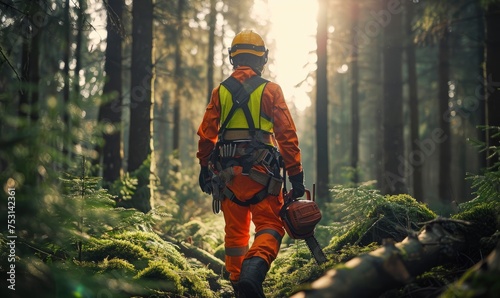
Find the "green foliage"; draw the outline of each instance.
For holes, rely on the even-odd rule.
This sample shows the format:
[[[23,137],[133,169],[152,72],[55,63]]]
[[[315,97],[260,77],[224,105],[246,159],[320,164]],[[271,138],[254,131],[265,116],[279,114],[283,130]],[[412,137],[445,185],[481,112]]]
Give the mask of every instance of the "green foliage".
[[[134,231],[128,231],[123,233],[113,236],[113,238],[118,240],[125,241],[145,249],[148,255],[153,255],[157,258],[164,259],[180,269],[184,270],[188,269],[188,265],[185,258],[182,256],[173,244],[162,239],[155,233],[150,232]]]
[[[118,199],[127,200],[131,199],[137,187],[138,182],[137,178],[132,177],[129,172],[125,173],[121,179],[116,180],[110,187],[109,191],[110,193],[115,195]]]
[[[271,297],[287,297],[293,292],[303,288],[301,285],[311,282],[321,276],[325,269],[332,265],[331,262],[318,266],[312,258],[310,253],[304,241],[296,240],[294,244],[288,247],[281,249],[277,259],[273,262],[264,284],[266,294]]]
[[[156,261],[150,261],[147,267],[139,272],[138,273],[135,278],[148,281],[151,286],[153,286],[151,294],[173,294],[191,297],[214,297],[214,294],[210,290],[207,279],[208,276],[213,275],[213,272],[203,269],[185,271],[181,270],[165,260],[158,260]]]
[[[181,241],[185,241],[211,253],[215,253],[218,247],[223,244],[224,232],[224,220],[221,214],[216,215],[212,213],[212,209],[211,204],[212,200],[211,196],[204,194],[199,190],[198,183],[198,178],[199,164],[192,167],[183,167],[179,160],[173,156],[168,156],[173,167],[179,169],[178,171],[171,170],[165,182],[162,186],[163,193],[159,195],[158,205],[168,209],[172,216],[165,219],[157,224],[157,229]],[[219,257],[224,258],[223,250]]]
[[[134,265],[123,259],[118,258],[114,258],[110,260],[107,259],[107,258],[98,264],[99,272],[100,273],[105,273],[114,271],[118,271],[120,275],[130,275],[135,272],[135,268]]]
[[[170,156],[170,163],[173,164],[174,169],[170,170],[164,185],[168,185],[168,189],[165,189],[165,199],[170,202],[174,202],[177,208],[174,208],[175,212],[172,216],[181,224],[190,221],[192,218],[199,217],[206,214],[207,210],[211,210],[211,197],[201,192],[198,186],[198,176],[199,166],[197,165],[190,167],[183,166],[181,162],[173,156]]]
[[[368,215],[377,205],[381,203],[384,199],[380,192],[369,185],[363,184],[358,187],[346,187],[341,185],[335,186],[331,189],[333,202],[329,209],[333,210],[333,220],[338,221],[352,221]]]
[[[204,268],[199,268],[194,270],[181,273],[181,282],[184,288],[187,289],[184,294],[188,296],[203,297],[215,297],[214,293],[210,290],[211,288],[209,284],[209,279],[219,278],[213,271],[208,270]]]
[[[491,251],[495,246],[498,240],[495,232],[500,230],[500,162],[498,161],[487,168],[480,174],[469,174],[467,179],[472,181],[473,194],[475,198],[458,206],[459,212],[452,217],[472,223],[467,229],[467,253],[473,260],[477,261],[483,256]],[[500,155],[500,148],[492,146],[488,148],[484,142],[474,141],[470,142],[481,151],[488,151],[490,155],[488,158],[492,158]],[[490,133],[494,139],[500,138],[500,128],[496,127],[489,127]]]
[[[138,169],[113,184],[111,188],[118,199],[117,206],[127,208],[134,208],[145,213],[149,212],[152,208],[151,199],[151,191],[155,191],[156,186],[153,182],[151,170],[151,155],[148,155],[148,157],[141,165]]]
[[[18,247],[24,249],[18,253],[17,267],[21,271],[18,283],[28,286],[20,290],[20,295],[29,295],[31,290],[40,291],[39,297],[76,297],[106,295],[116,297],[147,296],[160,293],[167,296],[214,297],[213,293],[207,280],[213,279],[216,287],[216,274],[204,267],[190,264],[172,243],[164,240],[152,231],[156,221],[169,216],[155,209],[147,214],[133,209],[115,208],[115,202],[107,191],[100,187],[100,179],[85,176],[86,163],[69,171],[76,174],[65,173],[64,178],[59,178],[59,187],[43,191],[47,193],[43,196],[44,208],[39,210],[39,216],[45,219],[40,227],[32,230],[36,233],[34,237],[26,236],[23,240],[28,245]],[[6,248],[6,239],[3,235],[0,239],[0,247]],[[167,282],[154,280],[161,276],[168,276]],[[31,251],[25,247],[37,249]],[[2,249],[2,253],[8,249]]]
[[[378,247],[373,243],[363,247],[354,245],[347,245],[338,251],[333,251],[330,246],[323,249],[329,260],[324,264],[318,266],[312,258],[310,253],[304,241],[300,240],[295,240],[294,244],[288,247],[281,249],[279,255],[272,265],[264,284],[266,292],[270,297],[288,297],[293,293],[298,291],[307,289],[310,283],[323,275],[325,271],[336,266],[341,262],[345,262],[360,254],[370,252]]]
[[[418,223],[430,220],[436,217],[436,214],[423,204],[418,202],[410,196],[405,194],[390,196],[383,196],[376,190],[370,188],[369,186],[362,185],[356,188],[338,186],[333,189],[333,203],[328,207],[335,211],[334,216],[337,220],[332,229],[334,233],[331,238],[329,245],[333,250],[338,250],[347,244],[352,244],[364,246],[374,242],[380,243],[385,238],[392,238],[399,242],[406,237],[410,230],[416,230],[419,228]]]
[[[379,297],[382,298],[414,297],[437,297],[444,287],[453,282],[457,275],[449,268],[442,266],[437,266],[415,278],[413,282],[400,288],[390,290]]]
[[[110,259],[117,258],[126,260],[132,262],[138,260],[145,259],[148,254],[143,248],[139,246],[124,240],[112,239],[114,240],[99,240],[93,243],[94,245],[84,250],[83,255],[83,260],[90,261],[100,261],[106,259]]]
[[[194,245],[210,252],[214,252],[217,247],[223,244],[224,232],[221,228],[221,222],[217,223],[213,217],[206,217],[203,219],[193,218],[193,219],[183,224],[175,226],[171,231],[175,238],[186,240]]]
[[[489,155],[487,158],[492,159],[497,158],[495,162],[489,167],[485,169],[484,173],[475,175],[469,173],[467,179],[472,181],[472,186],[473,192],[476,196],[473,200],[459,205],[460,209],[467,209],[476,204],[480,204],[484,202],[496,202],[500,201],[500,159],[497,157],[500,156],[500,147],[494,146],[488,147],[486,143],[479,141],[469,140],[473,146],[474,146],[481,152],[487,151]],[[483,130],[488,130],[491,135],[491,138],[496,140],[500,139],[500,127],[490,127]]]
[[[430,220],[437,216],[434,212],[408,195],[383,196],[369,185],[365,184],[356,187],[337,186],[332,189],[333,203],[327,205],[322,213],[327,215],[323,221],[323,225],[319,227],[321,233],[327,236],[330,242],[323,250],[329,259],[327,263],[319,266],[314,261],[304,241],[295,241],[290,247],[282,248],[269,273],[269,285],[267,289],[273,297],[279,297],[288,296],[293,292],[307,288],[306,284],[320,277],[326,268],[331,268],[352,258],[362,253],[373,251],[384,238],[392,238],[399,242],[406,237],[411,230],[419,229],[418,223]]]
[[[466,239],[465,244],[466,246],[465,253],[470,260],[477,262],[492,251],[498,241],[498,237],[494,236],[496,231],[500,230],[500,201],[494,202],[488,202],[469,204],[470,207],[454,215],[452,218],[470,222],[470,225],[465,227],[465,231]]]
[[[136,277],[137,279],[141,279],[153,281],[155,285],[155,289],[157,289],[161,292],[167,292],[175,294],[181,294],[184,292],[184,288],[182,287],[180,275],[176,273],[175,268],[169,263],[162,260],[156,261],[150,261],[148,267],[138,273]]]

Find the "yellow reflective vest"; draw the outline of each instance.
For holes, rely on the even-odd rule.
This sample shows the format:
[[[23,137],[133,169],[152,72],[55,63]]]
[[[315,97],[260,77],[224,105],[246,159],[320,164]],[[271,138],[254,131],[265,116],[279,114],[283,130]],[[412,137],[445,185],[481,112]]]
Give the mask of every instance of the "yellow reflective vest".
[[[273,123],[271,119],[261,112],[263,91],[267,83],[267,82],[257,87],[251,94],[247,104],[249,108],[256,132],[260,130],[272,134],[273,132]],[[221,111],[220,123],[224,123],[233,105],[232,95],[228,89],[224,86],[220,85],[219,92]],[[250,128],[242,108],[238,108],[234,113],[232,117],[226,125],[226,130],[247,130]]]

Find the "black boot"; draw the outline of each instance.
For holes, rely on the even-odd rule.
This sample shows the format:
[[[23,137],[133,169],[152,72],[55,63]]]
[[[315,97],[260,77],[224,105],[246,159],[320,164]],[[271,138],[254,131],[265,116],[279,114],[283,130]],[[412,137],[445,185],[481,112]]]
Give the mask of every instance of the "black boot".
[[[253,257],[243,261],[241,269],[240,278],[238,284],[241,293],[243,297],[248,298],[265,298],[263,290],[263,282],[268,271],[269,267],[266,261],[259,257]]]
[[[241,294],[240,293],[239,283],[231,280],[232,281],[230,281],[234,291],[235,298],[242,298]]]

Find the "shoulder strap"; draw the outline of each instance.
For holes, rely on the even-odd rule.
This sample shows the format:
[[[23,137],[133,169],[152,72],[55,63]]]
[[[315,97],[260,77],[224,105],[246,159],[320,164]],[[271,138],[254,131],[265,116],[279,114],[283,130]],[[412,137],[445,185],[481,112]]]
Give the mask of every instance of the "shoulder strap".
[[[237,79],[231,76],[224,81],[220,84],[228,89],[232,96],[233,105],[226,118],[224,122],[220,127],[219,132],[219,136],[222,136],[225,131],[227,125],[237,109],[242,108],[249,126],[250,133],[253,134],[255,133],[255,126],[252,119],[250,111],[247,104],[251,94],[262,84],[269,81],[259,76],[254,76],[249,78],[242,82],[238,81]]]

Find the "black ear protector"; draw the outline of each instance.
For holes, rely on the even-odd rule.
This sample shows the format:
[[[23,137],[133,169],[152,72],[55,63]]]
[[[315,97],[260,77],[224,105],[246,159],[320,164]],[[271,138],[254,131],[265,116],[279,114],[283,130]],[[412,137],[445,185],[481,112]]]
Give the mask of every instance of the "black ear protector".
[[[268,60],[268,55],[269,51],[270,50],[266,49],[265,54],[261,57],[263,58],[263,62],[262,66],[263,65],[267,64]]]
[[[268,55],[269,51],[270,50],[266,49],[264,54],[265,55],[261,56],[262,61],[262,65],[263,65],[267,64],[268,60]],[[228,49],[228,53],[229,61],[231,65],[234,65],[233,58],[232,56],[231,58],[232,49],[234,48],[229,47]]]
[[[233,58],[231,56],[231,47],[229,47],[228,50],[228,54],[229,60],[231,65],[235,65],[233,63]]]

